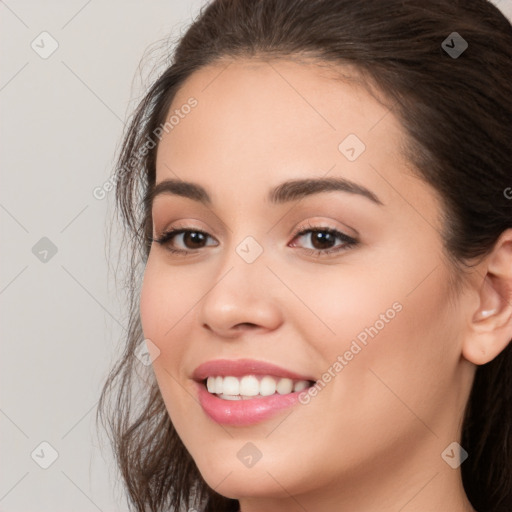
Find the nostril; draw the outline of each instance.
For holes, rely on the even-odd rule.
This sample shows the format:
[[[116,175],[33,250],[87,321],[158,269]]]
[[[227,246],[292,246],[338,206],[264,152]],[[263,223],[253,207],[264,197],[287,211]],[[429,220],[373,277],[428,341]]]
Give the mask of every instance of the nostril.
[[[257,327],[256,324],[245,322],[247,323],[243,323],[237,324],[237,326],[235,327],[243,329]]]

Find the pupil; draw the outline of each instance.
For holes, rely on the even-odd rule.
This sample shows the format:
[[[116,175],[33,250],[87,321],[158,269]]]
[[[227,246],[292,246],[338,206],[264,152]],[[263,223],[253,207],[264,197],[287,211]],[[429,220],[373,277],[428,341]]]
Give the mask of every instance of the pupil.
[[[324,232],[316,232],[314,237],[313,238],[313,245],[318,249],[325,249],[326,247],[321,245],[323,244],[327,243],[328,246],[331,241],[332,235],[332,234]],[[320,247],[317,247],[316,241],[320,241]]]
[[[192,232],[187,232],[189,233],[185,233],[185,237],[184,238],[187,245],[187,238],[188,240],[192,239],[191,241],[191,245],[197,244],[198,243],[200,244],[202,240],[201,239],[205,237],[202,233]]]

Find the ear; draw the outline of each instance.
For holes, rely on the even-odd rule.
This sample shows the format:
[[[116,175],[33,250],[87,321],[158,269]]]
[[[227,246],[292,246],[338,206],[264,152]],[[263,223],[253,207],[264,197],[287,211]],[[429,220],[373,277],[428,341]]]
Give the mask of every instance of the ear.
[[[501,234],[492,251],[479,266],[477,290],[479,304],[477,309],[470,311],[469,328],[463,344],[463,356],[469,361],[477,365],[485,364],[492,360],[507,347],[512,338],[512,229],[508,229]]]

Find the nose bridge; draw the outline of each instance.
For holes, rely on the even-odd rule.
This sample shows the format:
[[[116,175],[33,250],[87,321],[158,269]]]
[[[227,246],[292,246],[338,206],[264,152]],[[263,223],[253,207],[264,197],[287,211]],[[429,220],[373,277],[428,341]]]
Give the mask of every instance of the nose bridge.
[[[226,252],[221,254],[218,266],[215,273],[215,278],[201,303],[201,323],[208,326],[214,330],[225,333],[239,324],[252,324],[269,327],[274,326],[279,319],[278,306],[271,292],[273,287],[270,282],[274,277],[267,267],[267,252],[263,246],[263,241],[258,241],[254,235],[237,236],[233,233],[233,238]]]
[[[221,261],[218,269],[219,277],[230,269],[246,279],[252,280],[254,275],[259,277],[256,282],[260,281],[263,275],[268,272],[267,266],[271,234],[268,233],[268,226],[261,215],[262,211],[257,209],[257,205],[246,204],[235,210],[237,214],[227,220],[229,233],[224,242],[224,248],[219,257]],[[255,219],[253,215],[259,215]]]
[[[268,253],[263,246],[263,241],[261,235],[257,236],[261,241],[256,240],[256,236],[248,234],[236,237],[234,236],[225,253],[220,256],[222,263],[219,264],[215,288],[233,293],[233,297],[245,302],[247,297],[258,297],[260,288],[265,289],[263,285],[269,277],[269,272],[266,266]]]

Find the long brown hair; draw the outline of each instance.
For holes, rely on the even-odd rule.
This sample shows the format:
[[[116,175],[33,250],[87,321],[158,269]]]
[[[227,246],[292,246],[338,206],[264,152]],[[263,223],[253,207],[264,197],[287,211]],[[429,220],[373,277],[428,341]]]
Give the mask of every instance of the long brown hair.
[[[331,65],[352,64],[366,81],[384,94],[408,135],[407,156],[421,178],[441,194],[445,216],[444,245],[455,264],[455,272],[460,274],[472,259],[489,253],[500,234],[512,225],[512,201],[506,192],[512,185],[512,25],[495,6],[485,0],[215,0],[204,7],[176,46],[169,67],[157,78],[132,115],[121,146],[115,175],[117,211],[124,225],[131,256],[128,272],[129,319],[124,352],[109,376],[102,393],[97,415],[109,433],[131,507],[138,512],[173,510],[204,507],[214,512],[238,510],[238,501],[220,496],[205,483],[170,421],[155,379],[149,372],[140,380],[140,362],[132,355],[143,338],[139,317],[140,276],[150,248],[151,212],[145,199],[155,182],[156,143],[155,130],[165,122],[168,109],[179,88],[192,73],[215,61],[256,56],[296,58],[311,57]],[[473,506],[480,512],[512,511],[512,343],[496,359],[478,368],[464,418],[461,445],[471,454],[461,467],[464,487]],[[453,55],[441,44],[456,31],[469,45],[462,55]]]

